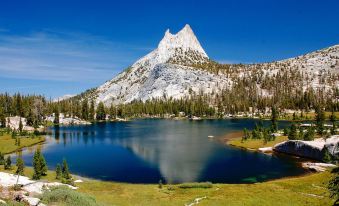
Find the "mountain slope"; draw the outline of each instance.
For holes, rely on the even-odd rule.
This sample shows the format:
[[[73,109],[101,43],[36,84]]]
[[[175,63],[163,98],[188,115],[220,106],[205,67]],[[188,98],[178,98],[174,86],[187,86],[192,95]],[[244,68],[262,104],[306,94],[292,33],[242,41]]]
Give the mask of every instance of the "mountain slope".
[[[222,89],[230,84],[227,78],[204,71],[197,71],[190,67],[183,66],[184,64],[202,64],[209,61],[208,57],[188,24],[183,29],[176,34],[171,34],[168,29],[156,49],[140,59],[129,68],[111,80],[96,89],[96,102],[102,101],[106,104],[115,103],[127,103],[136,100],[141,100],[145,101],[154,98],[161,98],[165,96],[176,98],[180,98],[189,95],[190,91],[198,92],[202,90],[205,92],[212,92],[213,89]]]
[[[257,89],[251,93],[254,95],[269,96],[278,91],[275,87],[292,87],[292,89],[300,88],[304,91],[310,88],[317,90],[319,88],[327,90],[334,88],[339,87],[339,45],[334,46],[297,57],[275,62],[267,63],[242,65],[244,64],[228,64],[224,65],[211,61],[188,24],[183,29],[176,34],[171,34],[168,29],[156,49],[151,52],[137,61],[130,67],[109,81],[97,88],[88,91],[82,94],[80,98],[92,98],[96,100],[96,103],[103,102],[107,105],[114,104],[128,103],[134,100],[140,100],[144,101],[164,97],[177,99],[188,97],[192,94],[207,94],[214,95],[219,94],[223,91],[231,88],[247,77],[256,85]],[[285,82],[282,82],[283,76]]]

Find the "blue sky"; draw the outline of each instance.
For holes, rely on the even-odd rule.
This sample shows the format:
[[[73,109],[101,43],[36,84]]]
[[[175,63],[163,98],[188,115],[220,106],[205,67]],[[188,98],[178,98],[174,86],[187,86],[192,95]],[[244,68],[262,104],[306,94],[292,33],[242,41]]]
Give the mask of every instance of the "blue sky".
[[[74,94],[99,85],[108,80],[157,46],[165,31],[168,27],[174,34],[187,23],[191,26],[210,58],[225,63],[247,63],[272,61],[292,57],[339,43],[339,1],[335,0],[242,0],[232,1],[204,0],[138,1],[124,0],[119,1],[51,0],[43,0],[39,1],[27,0],[1,0],[0,5],[0,92],[17,92],[42,94],[52,98],[66,94]]]

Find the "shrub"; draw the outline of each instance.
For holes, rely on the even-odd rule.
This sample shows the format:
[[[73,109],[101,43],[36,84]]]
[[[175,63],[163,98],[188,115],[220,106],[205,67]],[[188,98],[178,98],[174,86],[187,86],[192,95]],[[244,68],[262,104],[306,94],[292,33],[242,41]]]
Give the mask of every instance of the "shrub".
[[[199,183],[185,183],[178,185],[178,187],[183,189],[198,188],[212,188],[213,186],[214,185],[210,182],[203,182]]]
[[[12,167],[11,157],[9,156],[8,156],[5,162],[4,167],[5,170],[10,170]]]
[[[334,169],[333,169],[331,173],[333,174],[333,175],[328,185],[328,188],[330,192],[330,197],[334,199],[335,200],[335,204],[333,205],[339,204],[339,167],[338,167]]]
[[[323,160],[322,158],[323,162],[327,162],[327,163],[332,161],[332,157],[330,153],[327,148],[324,148],[323,151]]]
[[[93,197],[80,193],[65,186],[60,186],[58,187],[53,187],[49,190],[44,191],[44,192],[40,198],[43,203],[49,205],[54,203],[58,203],[65,206],[72,206],[76,205],[87,206],[97,206],[96,200]]]

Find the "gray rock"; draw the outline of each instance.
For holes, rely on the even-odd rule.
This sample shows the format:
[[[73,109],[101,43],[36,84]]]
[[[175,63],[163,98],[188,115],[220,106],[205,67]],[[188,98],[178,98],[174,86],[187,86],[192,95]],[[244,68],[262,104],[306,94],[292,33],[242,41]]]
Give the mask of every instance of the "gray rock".
[[[339,135],[334,135],[329,138],[327,139],[326,140],[325,146],[333,157],[337,160],[339,159]]]
[[[339,151],[339,135],[334,135],[329,138],[325,140],[321,138],[320,139],[316,139],[312,141],[293,140],[289,140],[278,144],[274,146],[273,150],[279,152],[295,155],[297,156],[309,158],[317,160],[322,160],[325,149],[327,149],[333,157],[338,159]]]
[[[23,200],[27,202],[30,206],[37,206],[39,204],[40,200],[40,199],[37,198],[24,196]]]

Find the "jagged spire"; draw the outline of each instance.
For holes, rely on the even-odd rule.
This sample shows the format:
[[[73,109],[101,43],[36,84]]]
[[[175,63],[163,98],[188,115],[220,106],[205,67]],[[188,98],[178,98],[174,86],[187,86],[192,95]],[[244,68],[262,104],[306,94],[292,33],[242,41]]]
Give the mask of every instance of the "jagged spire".
[[[170,29],[167,29],[163,38],[160,42],[158,46],[158,50],[163,51],[167,51],[174,48],[181,48],[184,50],[193,50],[199,52],[203,56],[208,58],[207,54],[201,46],[193,31],[190,26],[187,24],[176,34],[171,34],[169,30]]]

